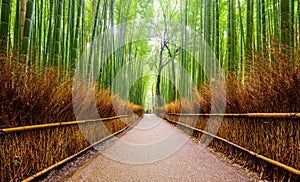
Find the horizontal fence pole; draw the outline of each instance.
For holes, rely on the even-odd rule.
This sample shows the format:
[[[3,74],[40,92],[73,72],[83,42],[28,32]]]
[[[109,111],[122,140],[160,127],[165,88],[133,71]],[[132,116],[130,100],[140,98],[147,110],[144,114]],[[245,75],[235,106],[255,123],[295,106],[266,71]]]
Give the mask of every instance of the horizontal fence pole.
[[[239,113],[241,114],[237,113],[232,114],[228,113],[214,113],[206,114],[208,113],[193,114],[189,114],[171,113],[165,113],[168,115],[182,116],[189,117],[203,116],[210,117],[208,116],[225,117],[240,117],[257,118],[276,118],[280,119],[280,118],[284,119],[286,118],[295,119],[299,119],[300,117],[300,113]]]
[[[71,125],[84,124],[92,122],[108,121],[121,118],[125,118],[134,116],[134,114],[130,114],[132,115],[123,115],[106,118],[95,119],[87,120],[76,121],[64,122],[56,123],[44,124],[27,126],[23,126],[11,128],[8,128],[0,129],[0,134],[3,134],[15,132],[25,131],[37,129],[49,128],[63,126]]]
[[[269,158],[256,153],[243,147],[236,144],[225,139],[210,133],[200,129],[192,127],[188,125],[178,122],[174,121],[164,117],[163,119],[167,120],[168,122],[177,124],[193,130],[200,132],[204,134],[215,138],[230,145],[239,149],[250,154],[251,155],[263,160],[276,166],[284,169],[287,171],[297,175],[300,175],[300,171],[296,169],[282,163]]]
[[[123,129],[116,132],[112,134],[89,146],[75,154],[64,159],[49,167],[27,178],[21,181],[24,182],[28,182],[32,181],[37,178],[40,177],[50,171],[62,165],[78,156],[95,146],[117,135],[121,133],[127,129],[131,126],[138,121],[138,120],[132,123],[133,124],[128,125],[124,128]],[[115,117],[114,119],[116,119]]]

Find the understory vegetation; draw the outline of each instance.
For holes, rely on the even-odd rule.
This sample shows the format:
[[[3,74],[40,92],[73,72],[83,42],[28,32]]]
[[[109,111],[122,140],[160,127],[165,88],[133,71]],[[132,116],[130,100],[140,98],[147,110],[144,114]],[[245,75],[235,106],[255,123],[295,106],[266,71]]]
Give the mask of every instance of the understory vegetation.
[[[191,113],[197,113],[199,108],[199,113],[216,113],[220,112],[219,108],[222,102],[226,100],[226,113],[273,113],[283,113],[298,112],[300,109],[300,73],[300,58],[294,59],[290,55],[297,54],[300,50],[296,49],[287,49],[281,50],[273,48],[269,51],[274,61],[271,61],[267,58],[258,58],[255,62],[255,66],[249,66],[247,69],[245,79],[243,80],[234,74],[230,74],[226,79],[226,93],[224,93],[224,89],[222,88],[215,92],[213,104],[212,101],[212,93],[209,83],[201,86],[200,90],[195,90],[194,93],[195,102],[179,101],[168,104],[165,106],[166,112],[175,113],[181,113],[181,106],[184,108],[182,112]],[[215,84],[221,87],[222,83],[213,83]],[[227,98],[222,98],[225,94]]]
[[[116,116],[116,112],[122,114],[126,114],[143,112],[143,108],[139,106],[132,104],[122,100],[116,95],[111,95],[109,90],[103,90],[95,89],[95,93],[91,93],[89,86],[83,87],[78,94],[81,96],[75,97],[79,100],[72,100],[72,89],[73,81],[72,77],[63,75],[68,73],[59,73],[53,68],[45,68],[41,71],[33,67],[26,68],[24,64],[7,60],[1,61],[0,80],[0,87],[1,91],[0,102],[0,124],[1,128],[14,127],[19,126],[50,123],[70,121],[75,121],[76,119],[73,108],[73,103],[77,102],[81,103],[82,111],[77,112],[81,112],[87,111],[91,104],[96,103],[99,115],[104,118]],[[97,119],[99,116],[95,115],[84,119]],[[114,101],[115,108],[112,106]]]
[[[0,141],[0,181],[20,181],[72,155],[90,145],[114,133],[123,129],[134,122],[144,113],[144,109],[140,106],[128,102],[121,99],[116,95],[112,95],[108,89],[104,90],[97,89],[97,84],[94,89],[83,83],[77,91],[76,98],[72,97],[73,78],[67,73],[60,73],[54,68],[45,68],[41,70],[34,67],[27,67],[23,64],[8,59],[4,57],[0,63]],[[70,122],[69,121],[105,118],[116,116],[117,115],[133,115],[125,119],[114,119],[109,121],[81,124],[44,128],[43,127],[50,123]],[[44,125],[39,128],[32,130],[23,130],[14,132],[6,133],[1,130],[2,129],[12,128],[22,126],[31,126],[33,125]],[[97,111],[93,112],[93,105],[96,104]],[[75,106],[78,108],[73,108],[74,103],[80,103]],[[74,109],[76,110],[78,116],[75,116]]]
[[[226,94],[223,89],[217,90],[213,96],[209,85],[203,86],[198,90],[194,90],[195,101],[191,102],[184,100],[171,103],[164,107],[158,108],[154,111],[164,117],[191,125],[203,130],[208,131],[215,127],[213,121],[208,122],[209,118],[200,116],[196,123],[192,124],[194,119],[186,117],[183,119],[178,117],[165,114],[163,113],[221,113],[220,107],[225,100],[226,106],[225,113],[297,113],[300,109],[300,59],[291,56],[298,53],[299,49],[286,48],[281,50],[273,47],[268,50],[274,61],[272,62],[266,58],[257,58],[254,66],[247,68],[245,79],[243,82],[240,78],[233,74],[226,79]],[[300,163],[300,153],[299,148],[300,144],[299,123],[299,119],[249,118],[224,117],[217,133],[217,135],[223,138],[255,152],[259,154],[280,162],[297,169]],[[251,168],[260,174],[260,178],[278,181],[294,181],[299,180],[297,176],[256,158],[229,145],[214,139],[210,146],[214,148],[215,150],[226,154],[229,158],[245,167]],[[203,134],[194,132],[194,136],[200,140]],[[222,84],[215,83],[220,88]],[[212,103],[212,96],[214,99]],[[222,97],[226,95],[226,98]]]

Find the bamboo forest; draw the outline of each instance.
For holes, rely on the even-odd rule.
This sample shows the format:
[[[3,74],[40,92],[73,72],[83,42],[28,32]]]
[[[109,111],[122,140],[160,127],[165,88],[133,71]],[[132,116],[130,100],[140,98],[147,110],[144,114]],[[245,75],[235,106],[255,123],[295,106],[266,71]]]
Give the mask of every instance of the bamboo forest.
[[[299,0],[96,0],[0,0],[0,181],[300,181],[300,4]]]

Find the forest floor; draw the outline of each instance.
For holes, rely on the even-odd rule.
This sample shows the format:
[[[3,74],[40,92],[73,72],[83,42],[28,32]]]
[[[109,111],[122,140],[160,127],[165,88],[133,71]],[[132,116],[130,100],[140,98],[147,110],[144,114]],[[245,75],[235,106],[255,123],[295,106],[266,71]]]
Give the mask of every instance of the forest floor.
[[[258,181],[258,175],[247,170],[238,165],[230,163],[226,158],[213,152],[210,148],[202,148],[188,136],[172,126],[165,121],[152,114],[146,114],[134,128],[114,138],[103,143],[93,150],[73,161],[62,168],[49,174],[43,181]]]

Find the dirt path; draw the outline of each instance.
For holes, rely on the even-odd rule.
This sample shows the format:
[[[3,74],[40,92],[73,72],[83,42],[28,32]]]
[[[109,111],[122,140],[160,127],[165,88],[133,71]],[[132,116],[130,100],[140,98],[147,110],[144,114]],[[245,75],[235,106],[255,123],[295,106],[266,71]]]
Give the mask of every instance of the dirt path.
[[[242,170],[232,166],[232,165],[221,160],[206,148],[202,149],[187,136],[164,121],[154,115],[145,115],[143,119],[131,130],[119,138],[115,138],[106,142],[97,148],[99,154],[94,158],[79,168],[67,181],[255,181],[253,178],[246,174]]]

